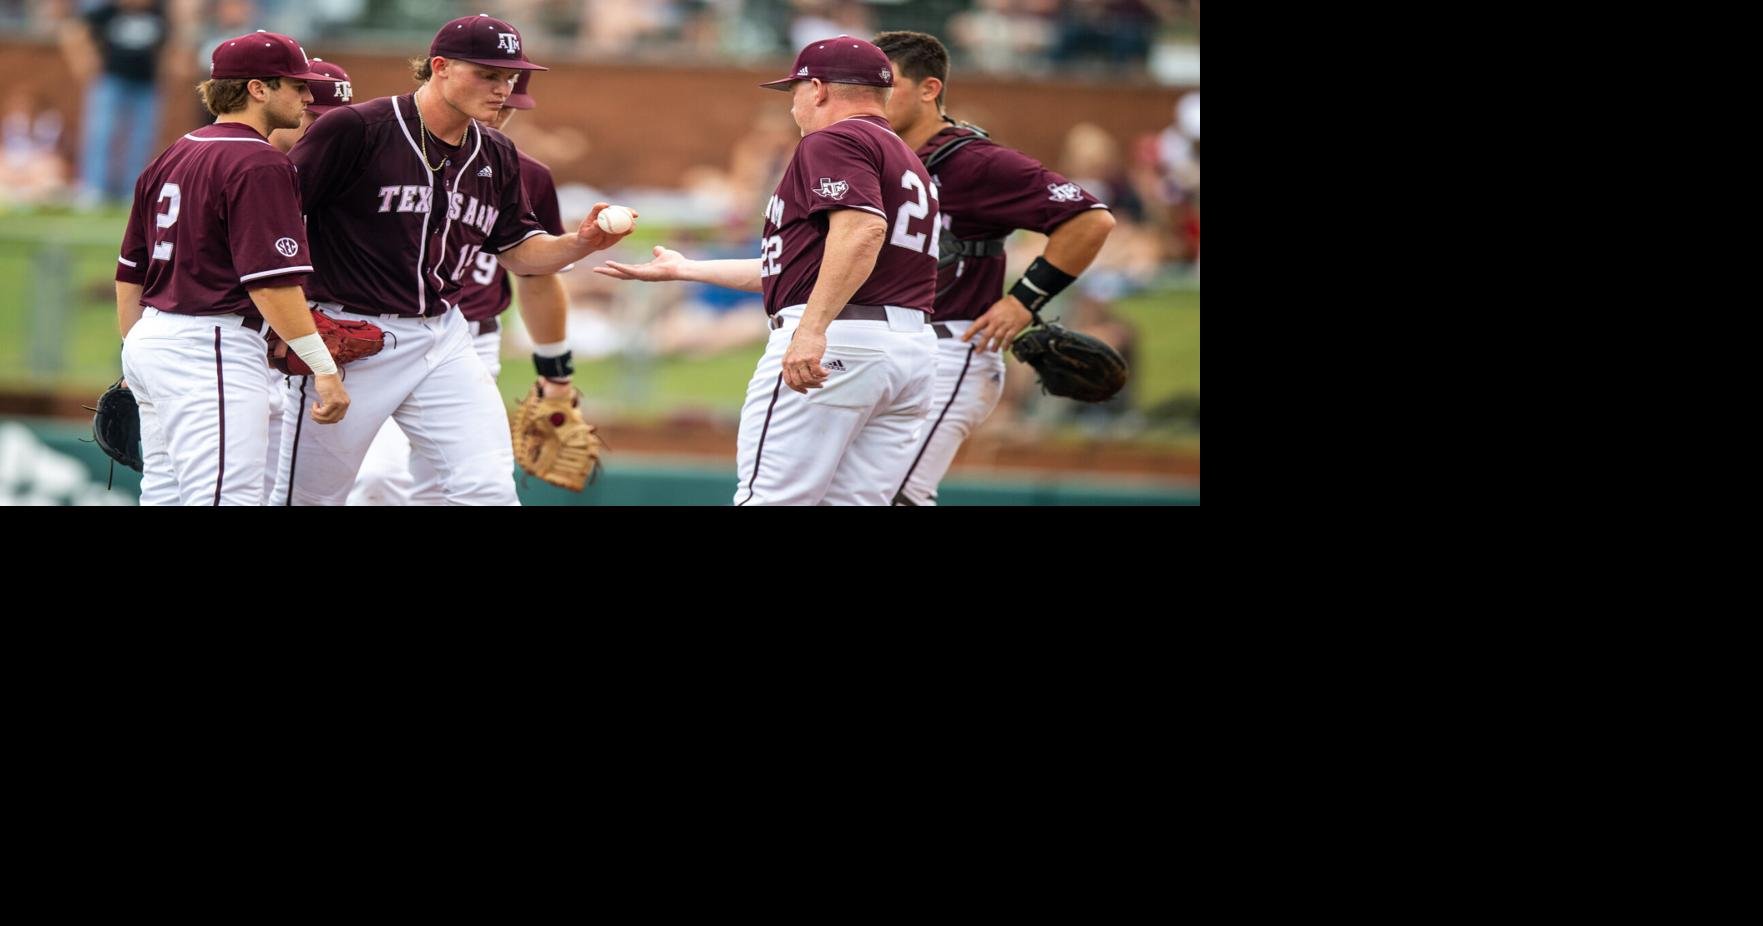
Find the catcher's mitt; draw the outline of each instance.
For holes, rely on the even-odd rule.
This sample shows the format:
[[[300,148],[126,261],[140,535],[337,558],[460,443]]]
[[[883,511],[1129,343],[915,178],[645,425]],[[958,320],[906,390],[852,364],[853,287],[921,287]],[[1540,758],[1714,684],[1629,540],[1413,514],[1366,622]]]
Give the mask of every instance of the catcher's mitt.
[[[1045,323],[1028,327],[1015,338],[1011,348],[1016,357],[1034,367],[1046,392],[1089,402],[1102,402],[1114,397],[1126,383],[1129,372],[1124,358],[1106,343],[1094,337],[1073,331],[1057,324]]]
[[[137,402],[128,386],[120,379],[101,395],[94,410],[93,427],[94,439],[102,451],[114,461],[139,472],[143,469],[140,435],[140,420]]]
[[[384,332],[379,326],[364,320],[339,320],[313,309],[312,314],[317,331],[339,368],[352,361],[377,354],[384,347]],[[269,363],[277,370],[288,375],[310,375],[314,372],[307,363],[271,330],[266,333]]]
[[[591,425],[586,424],[579,410],[579,393],[573,391],[568,398],[543,398],[541,384],[535,383],[534,387],[516,408],[511,422],[512,440],[516,462],[524,471],[552,485],[578,492],[599,472],[604,445]]]

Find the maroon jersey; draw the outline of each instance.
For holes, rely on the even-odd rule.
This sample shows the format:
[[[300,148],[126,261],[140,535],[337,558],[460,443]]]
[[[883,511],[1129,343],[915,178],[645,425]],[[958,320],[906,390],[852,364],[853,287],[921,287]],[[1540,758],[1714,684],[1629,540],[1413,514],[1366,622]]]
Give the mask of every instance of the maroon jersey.
[[[497,316],[511,305],[513,291],[511,279],[492,254],[480,251],[464,276],[460,307],[467,321],[480,321]],[[520,182],[529,204],[543,228],[552,235],[564,235],[554,179],[549,168],[523,152],[518,152],[521,165]]]
[[[761,255],[761,272],[766,312],[772,314],[785,307],[807,303],[816,282],[824,252],[830,209],[859,209],[885,218],[889,232],[872,272],[849,301],[856,304],[904,306],[930,312],[935,292],[939,223],[936,193],[919,158],[890,130],[884,117],[864,116],[843,120],[804,137],[767,206]]]
[[[961,240],[1002,238],[1019,228],[1047,234],[1071,217],[1095,208],[1107,208],[1088,192],[1028,156],[979,136],[961,147],[935,168],[935,176],[946,226],[942,233]],[[963,257],[940,269],[937,282],[936,317],[939,321],[976,319],[1005,294],[1006,258],[1001,254],[987,257]],[[926,159],[952,136],[971,135],[970,130],[950,128],[931,138],[916,152]]]
[[[290,160],[247,124],[228,122],[206,126],[184,136],[164,152],[138,178],[115,280],[143,285],[142,304],[165,312],[193,315],[241,314],[260,317],[247,292],[252,287],[299,285],[314,268],[301,215],[298,180]]]
[[[411,94],[335,109],[313,123],[289,154],[300,175],[300,187],[317,269],[308,286],[308,296],[366,314],[438,315],[459,305],[463,282],[481,250],[496,254],[545,231],[532,214],[520,184],[520,163],[512,141],[471,121],[460,146],[448,146],[428,134],[425,164],[423,132]]]

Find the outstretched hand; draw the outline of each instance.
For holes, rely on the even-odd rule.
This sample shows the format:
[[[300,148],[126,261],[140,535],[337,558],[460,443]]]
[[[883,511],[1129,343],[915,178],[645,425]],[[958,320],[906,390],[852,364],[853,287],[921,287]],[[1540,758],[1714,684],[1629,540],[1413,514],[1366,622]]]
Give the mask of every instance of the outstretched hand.
[[[643,264],[627,264],[614,261],[605,261],[602,266],[593,268],[593,272],[618,279],[651,282],[671,281],[681,279],[680,271],[688,260],[679,252],[657,244],[653,249],[653,259]]]

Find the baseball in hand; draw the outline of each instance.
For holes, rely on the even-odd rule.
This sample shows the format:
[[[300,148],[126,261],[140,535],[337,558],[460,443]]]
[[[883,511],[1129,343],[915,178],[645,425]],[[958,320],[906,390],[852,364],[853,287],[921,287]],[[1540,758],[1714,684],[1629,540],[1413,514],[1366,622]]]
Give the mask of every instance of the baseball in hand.
[[[623,234],[628,232],[632,229],[634,222],[634,216],[628,208],[616,205],[612,205],[602,209],[597,218],[597,223],[600,229],[610,234]]]

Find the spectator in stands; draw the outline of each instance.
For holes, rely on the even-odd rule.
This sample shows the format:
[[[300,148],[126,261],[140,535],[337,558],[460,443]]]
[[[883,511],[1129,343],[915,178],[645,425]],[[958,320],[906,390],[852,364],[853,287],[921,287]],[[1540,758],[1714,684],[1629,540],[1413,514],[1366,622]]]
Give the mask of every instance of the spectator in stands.
[[[161,105],[156,86],[162,59],[172,45],[173,23],[164,0],[108,0],[89,6],[82,15],[64,20],[61,32],[62,50],[76,80],[85,90],[82,119],[79,200],[82,205],[125,202],[132,194],[134,183],[154,151]]]

